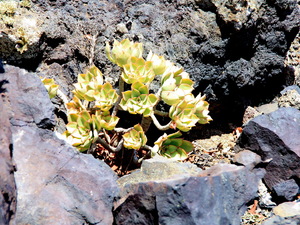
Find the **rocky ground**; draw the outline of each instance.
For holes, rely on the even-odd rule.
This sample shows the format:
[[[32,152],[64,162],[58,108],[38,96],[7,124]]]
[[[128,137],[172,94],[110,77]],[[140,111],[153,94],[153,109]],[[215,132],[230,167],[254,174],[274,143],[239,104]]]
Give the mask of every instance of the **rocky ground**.
[[[0,142],[0,224],[216,224],[282,224],[299,224],[300,154],[299,144],[300,128],[300,115],[299,32],[300,18],[299,1],[222,1],[214,0],[202,1],[192,0],[168,1],[164,0],[144,1],[64,1],[26,1],[22,0],[7,11],[0,7],[0,56],[4,65],[0,61]],[[198,126],[185,136],[192,141],[195,147],[184,164],[158,158],[146,160],[137,171],[128,169],[131,173],[120,178],[101,160],[105,159],[112,168],[110,157],[104,149],[99,149],[100,154],[96,157],[79,153],[59,138],[51,130],[62,132],[66,121],[65,110],[57,99],[51,104],[46,91],[39,80],[39,76],[54,78],[61,86],[63,92],[68,96],[77,75],[90,65],[96,64],[113,84],[116,80],[116,69],[107,61],[103,49],[106,42],[115,39],[127,38],[144,43],[145,49],[154,51],[184,67],[195,82],[195,91],[206,94],[214,120],[210,125]]]
[[[235,156],[239,150],[235,148],[238,139],[243,129],[242,127],[237,127],[230,133],[225,133],[218,135],[214,135],[209,138],[194,140],[193,142],[195,149],[189,155],[187,162],[190,162],[205,170],[219,163],[236,163]],[[269,113],[278,109],[278,107],[294,107],[300,110],[300,93],[295,90],[291,90],[284,94],[278,94],[269,104],[265,104],[254,108],[250,107],[246,110],[243,119],[242,124],[246,124],[250,120],[256,116],[263,114]],[[260,208],[256,199],[253,204],[249,206],[248,211],[243,215],[241,224],[261,224],[261,223],[274,215],[271,208]],[[289,50],[285,62],[286,65],[295,72],[295,79],[294,84],[300,87],[299,78],[300,80],[300,33],[298,33]],[[223,133],[219,130],[214,133]],[[300,193],[297,198],[300,199]]]

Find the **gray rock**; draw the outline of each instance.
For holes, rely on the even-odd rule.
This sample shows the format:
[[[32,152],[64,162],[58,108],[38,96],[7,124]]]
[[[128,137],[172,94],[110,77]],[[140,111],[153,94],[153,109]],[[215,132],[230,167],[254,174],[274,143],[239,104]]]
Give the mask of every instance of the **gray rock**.
[[[253,169],[255,166],[261,162],[261,157],[253,152],[248,150],[245,150],[238,153],[234,156],[233,162],[241,164],[249,168],[249,169]]]
[[[270,191],[276,185],[290,179],[299,179],[300,177],[300,111],[293,108],[281,108],[276,111],[269,114],[256,117],[245,126],[238,142],[239,146],[250,150],[256,153],[262,157],[262,160],[268,160],[272,159],[266,166],[267,175],[263,178]]]
[[[273,209],[273,211],[275,215],[263,222],[262,225],[296,225],[300,224],[300,202],[285,202],[277,206]]]
[[[282,95],[283,95],[287,92],[291,90],[296,90],[300,95],[300,87],[297,85],[293,85],[289,86],[283,89],[280,93]]]
[[[134,172],[128,176],[125,176],[118,179],[118,184],[122,186],[128,183],[137,183],[151,181],[155,181],[157,182],[175,178],[175,179],[189,177],[198,175],[201,170],[195,164],[187,163],[180,163],[158,155],[155,156],[155,157],[144,161],[140,170]]]
[[[118,192],[118,188],[116,182],[116,176],[113,172],[105,163],[94,158],[90,155],[81,154],[68,145],[63,141],[55,137],[51,131],[27,126],[23,127],[13,127],[14,155],[14,160],[18,168],[15,177],[18,193],[16,220],[17,224],[105,224],[112,224],[113,220],[111,209],[113,205],[113,199]]]
[[[282,217],[292,217],[299,216],[300,218],[300,202],[284,202],[277,206],[273,209],[274,214],[279,216]]]
[[[264,104],[258,107],[257,108],[258,112],[262,114],[268,114],[277,110],[278,108],[278,103],[275,102],[275,103]]]
[[[244,167],[226,164],[219,164],[205,171],[198,172],[197,176],[181,172],[175,177],[173,173],[168,177],[157,179],[157,174],[161,172],[162,165],[158,167],[156,164],[151,164],[152,168],[147,168],[146,171],[156,171],[154,177],[144,171],[143,164],[140,171],[122,178],[121,184],[121,195],[114,212],[116,224],[168,224],[172,225],[191,224],[195,224],[200,225],[205,224],[234,224],[240,224],[240,217],[245,212],[247,203],[257,196],[257,187],[259,179],[263,177],[264,173],[262,169],[250,171]],[[140,173],[140,178],[145,174],[147,177],[140,182],[130,176],[137,177],[136,173]],[[173,168],[172,163],[169,167],[167,161],[163,168]]]
[[[9,101],[5,92],[5,81],[1,79],[2,74],[0,77],[0,137],[0,224],[2,225],[14,224],[14,218],[16,211],[16,197],[17,199],[16,187],[14,177],[14,167],[12,159],[12,152],[13,148],[12,143],[12,134],[10,126],[9,117],[10,116],[8,111],[6,111],[7,105],[9,105]]]
[[[42,83],[39,77],[35,74],[27,72],[26,70],[11,66],[5,66],[6,72],[0,76],[2,80],[6,80],[9,82],[6,86],[7,91],[10,98],[11,105],[13,106],[13,116],[11,119],[11,123],[15,126],[21,126],[35,124],[39,127],[42,128],[52,129],[55,125],[54,108],[50,100],[46,89]]]
[[[4,78],[7,82],[4,87],[7,92],[8,100],[3,110],[10,114],[10,127],[12,134],[10,146],[2,146],[11,150],[11,154],[18,170],[13,174],[17,189],[17,209],[15,217],[16,224],[112,224],[113,220],[112,210],[114,197],[118,194],[119,190],[116,181],[117,177],[114,173],[105,163],[94,158],[90,155],[81,154],[72,147],[56,137],[52,131],[46,128],[53,126],[53,106],[46,91],[37,75],[15,67],[7,66],[5,74],[1,74],[1,82]],[[13,196],[13,188],[10,189],[12,193],[8,193],[7,204]],[[11,216],[13,213],[13,202],[11,208]],[[6,204],[3,209],[7,209]],[[5,127],[0,129],[8,129]]]
[[[291,201],[292,200],[300,193],[300,189],[298,185],[294,179],[291,179],[284,181],[277,184],[273,186],[274,191],[278,197],[283,197],[287,200]]]

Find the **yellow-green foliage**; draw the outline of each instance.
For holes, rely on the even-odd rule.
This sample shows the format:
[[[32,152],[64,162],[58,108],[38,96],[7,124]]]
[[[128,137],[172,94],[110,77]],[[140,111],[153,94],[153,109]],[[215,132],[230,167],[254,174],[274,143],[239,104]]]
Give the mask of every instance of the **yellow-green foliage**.
[[[149,94],[149,91],[147,86],[142,83],[138,81],[134,83],[133,83],[130,91],[126,91],[122,93],[123,98],[122,99],[120,105],[122,109],[127,111],[132,114],[143,114],[143,116],[150,116],[153,111],[153,107],[157,104],[158,100],[158,98],[153,94]]]
[[[118,99],[118,96],[116,92],[112,87],[111,83],[107,83],[103,84],[103,76],[101,72],[97,67],[93,66],[89,70],[86,74],[80,74],[78,77],[78,83],[74,84],[75,88],[73,92],[79,99],[89,101],[95,101],[95,107],[100,109],[103,111],[108,111]]]
[[[154,147],[146,146],[147,140],[145,135],[146,125],[146,121],[152,120],[158,129],[164,130],[171,127],[185,132],[188,131],[198,123],[204,124],[209,122],[211,118],[208,114],[208,104],[205,100],[205,96],[199,94],[196,98],[192,93],[194,83],[190,78],[188,73],[163,57],[150,52],[145,60],[142,56],[143,52],[142,44],[132,42],[126,39],[119,42],[115,40],[112,49],[108,42],[106,45],[106,54],[110,61],[116,64],[120,67],[120,78],[119,94],[115,91],[110,83],[105,82],[102,74],[98,68],[93,66],[84,74],[78,75],[78,82],[73,86],[76,88],[72,91],[74,95],[73,100],[66,104],[69,122],[67,126],[67,130],[64,134],[69,142],[81,151],[86,151],[103,136],[105,140],[111,140],[106,130],[111,130],[114,135],[119,132],[123,136],[119,136],[125,148],[138,150],[141,148],[151,149],[152,154],[157,153],[167,157],[182,160],[186,158],[188,152],[192,151],[193,147],[191,142],[178,138],[182,135],[179,131],[170,135],[164,135],[157,140]],[[127,111],[132,114],[140,114],[143,118],[142,122],[128,129],[124,129],[116,128],[119,119],[116,115],[119,110]],[[155,76],[160,79],[161,87],[157,93],[152,93],[149,89],[150,83],[154,80]],[[165,115],[169,116],[170,120],[169,124],[163,126],[159,124],[156,115]],[[160,101],[170,106],[169,112],[161,112],[156,110],[156,106]],[[124,82],[132,86],[129,90],[124,90]],[[118,146],[110,146],[110,143],[103,144],[110,149],[116,149]],[[99,143],[104,143],[102,139]]]
[[[82,111],[82,112],[75,114],[69,114],[68,117],[69,122],[66,127],[67,131],[64,133],[67,138],[68,142],[70,143],[80,151],[84,151],[89,149],[90,148],[92,143],[96,141],[98,137],[98,132],[101,128],[100,122],[98,117],[94,115],[92,115],[92,117],[88,111]]]
[[[178,138],[182,135],[178,130],[178,132],[168,135],[165,134],[158,139],[155,143],[154,151],[164,156],[178,160],[183,160],[187,158],[187,153],[191,152],[193,149],[193,145],[191,142],[181,139],[183,138]]]
[[[121,67],[127,64],[129,60],[133,57],[142,58],[143,48],[141,43],[134,43],[128,40],[129,39],[125,39],[120,42],[119,43],[116,39],[114,42],[112,50],[111,49],[109,44],[107,42],[106,47],[106,54],[109,60],[114,63]]]
[[[143,131],[143,129],[140,124],[137,124],[128,132],[123,135],[124,141],[124,146],[129,149],[134,149],[138,150],[139,149],[147,143],[147,138]]]
[[[57,83],[56,85],[53,79],[41,78],[42,81],[48,92],[50,99],[56,96],[58,88],[58,87]]]

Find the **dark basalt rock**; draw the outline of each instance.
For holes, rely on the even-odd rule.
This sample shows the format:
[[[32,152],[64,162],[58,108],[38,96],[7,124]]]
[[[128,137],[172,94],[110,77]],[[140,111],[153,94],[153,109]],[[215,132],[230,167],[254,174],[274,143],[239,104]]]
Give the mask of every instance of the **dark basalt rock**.
[[[82,73],[87,66],[93,63],[101,69],[111,82],[116,82],[119,73],[106,57],[104,52],[105,42],[117,39],[129,38],[143,43],[146,51],[151,50],[184,67],[190,74],[195,83],[196,92],[201,92],[207,95],[207,99],[211,104],[211,113],[215,123],[224,123],[241,120],[245,108],[249,105],[268,100],[281,90],[286,83],[284,59],[291,43],[299,30],[300,19],[300,12],[296,1],[222,1],[216,0],[200,1],[196,0],[182,1],[169,1],[163,0],[143,1],[99,1],[93,0],[85,2],[81,1],[34,1],[32,9],[37,14],[38,21],[42,21],[42,25],[38,28],[41,35],[39,42],[39,57],[33,57],[36,66],[36,70],[46,72],[47,76],[54,77],[66,93],[71,89],[70,84],[76,81],[77,74]],[[8,49],[10,53],[19,55],[14,58],[11,54],[0,54],[8,63],[26,68],[32,68],[31,63],[21,63],[20,55],[13,49]],[[6,48],[15,48],[13,43]]]
[[[300,173],[300,111],[294,108],[281,108],[269,114],[257,116],[248,123],[243,130],[238,143],[242,147],[248,149],[256,153],[262,157],[262,160],[271,160],[266,166],[267,173],[263,179],[271,191],[274,188],[284,197],[289,200],[293,198],[297,195],[297,191],[294,191],[292,196],[288,189],[279,188],[285,185],[288,180],[293,180],[293,186],[298,185],[299,187]]]
[[[256,198],[258,181],[264,176],[264,169],[256,169],[251,171],[245,167],[226,164],[219,164],[205,171],[197,171],[177,163],[176,170],[174,170],[174,162],[168,161],[161,162],[153,159],[151,163],[144,161],[141,170],[130,175],[123,177],[118,180],[121,188],[121,194],[120,199],[116,204],[116,208],[114,212],[115,218],[115,224],[168,224],[172,225],[191,224],[203,225],[208,224],[236,225],[240,223],[240,218],[247,208],[246,203]],[[163,172],[168,170],[168,174]]]
[[[0,58],[0,73],[4,73],[6,71],[4,69],[2,60]]]

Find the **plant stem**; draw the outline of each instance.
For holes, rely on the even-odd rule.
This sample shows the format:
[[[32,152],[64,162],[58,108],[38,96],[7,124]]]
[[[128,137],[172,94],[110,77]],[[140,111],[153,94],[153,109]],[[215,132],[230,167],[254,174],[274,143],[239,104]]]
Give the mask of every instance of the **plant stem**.
[[[122,97],[122,92],[124,92],[124,82],[121,76],[119,79],[119,96],[116,103],[115,104],[114,108],[113,109],[112,116],[116,116],[117,113],[119,109],[119,105],[121,101]]]
[[[144,117],[143,115],[141,123],[141,127],[142,127],[144,132],[146,133],[148,130],[152,122],[152,118],[150,117]]]
[[[57,93],[57,95],[62,101],[66,109],[67,109],[66,105],[69,101],[68,97],[60,90],[58,88]]]
[[[139,164],[147,157],[150,157],[151,159],[151,154],[153,150],[153,148],[147,145],[145,145],[141,147],[141,149],[149,151],[144,156],[138,159],[137,159],[136,163]]]
[[[114,128],[114,131],[118,133],[124,133],[128,132],[133,128],[131,127],[126,129],[124,128]]]
[[[96,147],[96,143],[93,143],[89,149],[88,148],[87,154],[93,154]]]
[[[103,133],[107,143],[111,143],[111,141],[110,137],[107,133],[105,129],[103,129]]]
[[[119,152],[122,148],[124,140],[122,139],[117,146],[118,147],[115,147],[111,146],[102,139],[100,138],[98,138],[96,142],[99,143],[105,148],[110,151],[116,153],[114,152]]]
[[[172,122],[171,120],[168,124],[164,125],[161,125],[153,113],[150,115],[156,127],[160,130],[165,130],[169,129]]]
[[[160,100],[162,98],[160,96],[162,91],[162,87],[160,87],[156,94],[155,94],[158,99]],[[159,102],[159,101],[158,100],[158,102]]]

